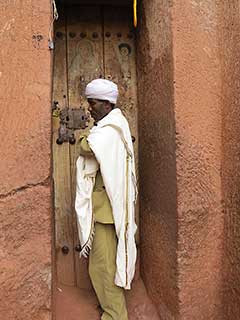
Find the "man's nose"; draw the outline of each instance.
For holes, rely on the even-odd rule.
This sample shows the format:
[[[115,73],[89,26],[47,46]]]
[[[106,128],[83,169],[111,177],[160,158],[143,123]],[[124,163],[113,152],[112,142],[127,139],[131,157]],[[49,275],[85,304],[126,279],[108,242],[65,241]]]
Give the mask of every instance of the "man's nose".
[[[92,109],[91,105],[88,105],[88,108],[87,108],[90,113],[92,110]]]

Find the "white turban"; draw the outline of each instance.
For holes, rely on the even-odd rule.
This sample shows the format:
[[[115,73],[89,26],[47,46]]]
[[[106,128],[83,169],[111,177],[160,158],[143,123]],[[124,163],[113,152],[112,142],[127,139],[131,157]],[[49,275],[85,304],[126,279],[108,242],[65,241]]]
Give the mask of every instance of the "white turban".
[[[117,85],[113,82],[105,79],[96,79],[92,81],[86,86],[85,95],[88,98],[86,99],[90,98],[109,101],[111,103],[116,104],[118,96],[118,89]]]

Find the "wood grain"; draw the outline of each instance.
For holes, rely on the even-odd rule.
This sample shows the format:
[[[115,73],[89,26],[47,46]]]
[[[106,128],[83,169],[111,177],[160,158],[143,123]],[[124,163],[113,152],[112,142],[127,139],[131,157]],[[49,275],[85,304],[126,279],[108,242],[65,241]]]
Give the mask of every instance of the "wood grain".
[[[70,170],[70,165],[69,146],[67,142],[61,145],[56,144],[56,140],[58,136],[59,121],[59,117],[52,117],[53,131],[52,137],[53,165],[54,191],[55,215],[55,227],[56,245],[57,275],[59,283],[69,285],[75,285],[74,255],[73,246],[73,221],[72,208]],[[65,100],[62,95],[67,95],[66,53],[66,35],[64,13],[59,11],[60,17],[55,26],[55,40],[54,63],[53,90],[53,100],[58,101],[61,107],[65,107]],[[61,248],[66,245],[69,249],[69,254],[63,254]]]
[[[84,96],[85,88],[90,81],[103,75],[103,52],[102,29],[101,21],[102,22],[100,7],[91,7],[86,6],[82,7],[72,8],[68,9],[67,37],[68,79],[69,105],[72,107],[88,106]],[[79,259],[79,255],[76,251],[75,257],[76,275],[78,288],[91,288],[87,267],[87,260],[84,258]],[[70,146],[70,157],[72,193],[72,197],[73,205],[75,200],[76,176],[76,161],[79,155],[79,146],[77,143]],[[76,246],[79,243],[76,220],[74,218],[74,242]],[[78,141],[80,134],[84,132],[81,129],[75,132],[76,141]],[[74,207],[72,209],[74,213]]]
[[[131,9],[122,7],[74,6],[66,9],[65,13],[60,12],[60,18],[55,26],[55,52],[53,86],[53,100],[59,101],[59,105],[63,107],[67,105],[72,108],[87,107],[87,102],[84,96],[85,86],[93,79],[101,77],[112,80],[119,86],[120,95],[118,105],[128,119],[132,133],[136,140],[134,144],[136,163],[138,165],[138,139],[137,116],[137,94],[135,48],[135,40],[132,25]],[[53,116],[53,160],[55,195],[56,243],[58,281],[63,284],[74,285],[86,289],[92,289],[88,273],[88,262],[85,258],[79,259],[79,253],[74,249],[79,243],[74,205],[76,184],[76,161],[79,154],[79,144],[71,145],[65,143],[60,146],[56,144],[57,132],[59,125],[59,118]],[[61,248],[65,245],[69,246],[70,251],[67,255],[63,255]],[[75,133],[76,142],[83,131],[78,129]],[[66,94],[66,100],[62,96]]]

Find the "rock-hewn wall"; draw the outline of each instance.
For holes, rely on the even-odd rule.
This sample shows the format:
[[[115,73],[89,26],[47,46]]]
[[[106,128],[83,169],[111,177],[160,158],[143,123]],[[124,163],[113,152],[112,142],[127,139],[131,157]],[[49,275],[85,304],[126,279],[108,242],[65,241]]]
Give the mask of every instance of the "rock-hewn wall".
[[[175,319],[178,307],[177,300],[177,253],[176,184],[175,147],[175,126],[173,104],[173,64],[170,7],[168,1],[143,1],[140,15],[137,53],[139,106],[139,155],[140,163],[139,167],[140,177],[140,217],[141,223],[140,227],[141,243],[141,274],[150,296],[157,306],[162,319]]]
[[[180,305],[180,320],[191,320],[222,319],[220,314],[222,277],[221,270],[221,261],[223,246],[223,219],[221,199],[221,126],[222,122],[221,111],[221,75],[218,36],[218,1],[192,1],[183,2],[174,1],[172,14],[174,58],[174,78],[175,82],[174,91],[176,127],[176,135],[177,191],[178,231],[178,281]]]
[[[223,310],[221,319],[232,320],[240,318],[240,107],[240,12],[240,6],[239,1],[233,0],[229,2],[222,2],[219,26],[219,34],[221,46],[222,78],[222,93],[223,111],[222,109],[223,124],[222,139],[223,137],[222,158],[222,193],[223,197],[225,225],[224,230],[224,252],[222,258],[222,264],[224,268],[223,279],[223,297],[222,304]]]
[[[138,59],[140,161],[141,227],[141,272],[149,293],[156,304],[163,319],[217,319],[221,319],[222,287],[223,282],[222,263],[224,235],[224,219],[222,207],[222,182],[221,178],[222,150],[222,100],[221,45],[219,41],[219,1],[188,1],[183,4],[176,1],[143,1],[143,8],[139,30]]]
[[[1,132],[0,147],[1,151],[0,170],[1,183],[0,188],[0,252],[1,262],[0,281],[1,285],[0,294],[0,318],[11,320],[46,320],[51,318],[51,284],[52,272],[51,249],[51,201],[50,178],[51,152],[50,144],[51,138],[50,106],[51,84],[51,59],[48,47],[48,35],[51,13],[51,4],[49,0],[39,1],[21,0],[10,1],[1,1],[0,10],[1,19],[0,26],[1,53],[0,60],[0,84],[1,92],[0,101],[1,109],[0,122]]]
[[[203,320],[238,319],[240,312],[240,267],[240,220],[239,216],[240,194],[239,174],[240,170],[239,120],[240,28],[239,1],[187,1],[183,4],[178,1],[154,0],[141,2],[139,25],[138,46],[139,133],[140,143],[141,273],[149,294],[157,307],[162,320]],[[0,169],[1,182],[0,189],[0,255],[1,259],[0,282],[0,318],[11,320],[51,320],[53,308],[51,301],[53,259],[51,259],[52,234],[51,213],[51,126],[50,122],[51,66],[51,54],[48,49],[47,39],[51,13],[50,1],[3,1],[0,6],[1,20],[0,32],[1,48],[0,66],[1,106],[0,124],[2,133],[0,141],[1,154]]]

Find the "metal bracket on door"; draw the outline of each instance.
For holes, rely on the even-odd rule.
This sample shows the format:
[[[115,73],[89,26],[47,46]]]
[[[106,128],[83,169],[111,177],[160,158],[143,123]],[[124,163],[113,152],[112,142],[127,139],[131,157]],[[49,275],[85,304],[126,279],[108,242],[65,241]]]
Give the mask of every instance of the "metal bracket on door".
[[[75,144],[76,140],[74,136],[74,130],[84,129],[87,127],[90,117],[82,107],[78,108],[70,108],[66,107],[62,109],[61,110],[58,106],[58,102],[54,100],[52,111],[53,109],[53,115],[58,116],[59,116],[60,120],[60,126],[58,130],[58,137],[56,141],[57,144],[61,144],[65,142],[69,142],[71,144]]]

